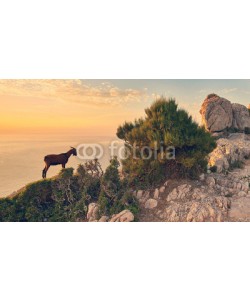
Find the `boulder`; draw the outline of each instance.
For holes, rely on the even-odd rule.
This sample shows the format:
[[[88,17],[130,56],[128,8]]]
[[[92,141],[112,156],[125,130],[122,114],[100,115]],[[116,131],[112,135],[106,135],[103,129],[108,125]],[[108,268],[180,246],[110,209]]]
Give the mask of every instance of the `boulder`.
[[[201,108],[200,112],[202,117],[202,122],[207,130],[211,132],[219,132],[231,127],[232,127],[233,121],[233,111],[231,103],[229,100],[222,98],[215,94],[211,94],[207,96],[207,97],[204,101]]]
[[[151,198],[147,200],[145,204],[145,208],[148,209],[153,209],[153,208],[157,207],[158,203],[157,200],[156,200],[152,198]]]
[[[202,118],[202,122],[206,129],[211,132],[215,136],[219,136],[224,130],[229,129],[235,129],[243,132],[245,128],[250,128],[250,117],[248,109],[243,105],[236,103],[231,103],[230,101],[215,94],[211,94],[206,97],[203,103],[200,111]]]
[[[233,122],[232,127],[238,129],[242,131],[246,128],[250,128],[250,118],[248,108],[243,105],[235,103],[232,104],[233,116]]]
[[[130,222],[134,221],[134,215],[128,210],[124,210],[118,214],[112,216],[112,217],[109,222]]]

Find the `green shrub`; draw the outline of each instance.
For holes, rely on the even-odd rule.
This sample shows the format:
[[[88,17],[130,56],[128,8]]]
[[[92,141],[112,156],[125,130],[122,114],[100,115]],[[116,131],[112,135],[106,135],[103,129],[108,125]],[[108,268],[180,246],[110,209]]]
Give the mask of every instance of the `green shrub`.
[[[162,97],[145,110],[146,118],[137,120],[133,123],[125,123],[117,129],[117,136],[125,141],[126,153],[127,158],[122,161],[123,167],[123,171],[128,179],[129,183],[138,186],[147,186],[156,184],[170,176],[188,176],[195,177],[202,171],[206,169],[207,164],[206,157],[216,146],[215,139],[206,131],[204,127],[200,127],[185,110],[179,109],[174,99],[167,100]],[[153,153],[150,159],[144,159],[142,154],[148,154]],[[173,157],[174,153],[175,159],[168,159]]]
[[[120,212],[125,209],[128,209],[135,214],[138,213],[138,206],[137,199],[128,191],[128,187],[126,179],[121,181],[119,173],[119,163],[116,157],[111,160],[109,167],[106,170],[101,181],[101,190],[100,195],[98,200],[99,210],[99,216],[104,215],[111,216]]]
[[[11,222],[22,221],[24,222],[29,221],[38,222],[51,221],[55,222],[80,221],[86,221],[87,207],[89,203],[98,201],[100,205],[100,213],[111,215],[127,208],[136,213],[139,209],[135,198],[127,191],[128,187],[127,182],[120,180],[118,168],[119,164],[117,158],[114,158],[103,176],[101,171],[93,172],[88,166],[96,166],[96,160],[92,163],[88,162],[88,165],[79,165],[75,175],[72,168],[62,169],[58,175],[52,179],[47,179],[35,182],[28,185],[19,193],[11,199],[9,197],[0,199],[0,221]]]

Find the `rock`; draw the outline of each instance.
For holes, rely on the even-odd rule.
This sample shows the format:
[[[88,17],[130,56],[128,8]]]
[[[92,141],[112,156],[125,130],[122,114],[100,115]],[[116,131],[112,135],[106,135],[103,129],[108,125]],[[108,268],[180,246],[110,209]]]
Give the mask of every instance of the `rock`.
[[[212,176],[208,176],[210,177],[207,177],[206,181],[207,185],[209,185],[211,187],[215,186],[216,181],[215,180]]]
[[[143,191],[142,190],[138,190],[136,196],[138,199],[138,200],[142,198],[143,196]]]
[[[169,202],[169,201],[173,201],[178,199],[182,199],[186,198],[191,190],[191,185],[185,184],[183,184],[172,190],[172,191],[168,196],[166,200]]]
[[[102,216],[99,220],[98,222],[107,222],[109,218],[106,216]]]
[[[160,193],[164,193],[165,189],[165,186],[161,186],[163,187],[160,187],[159,191]]]
[[[242,190],[247,193],[249,189],[249,182],[244,182],[242,185]]]
[[[149,200],[150,195],[150,191],[145,190],[147,191],[143,191],[141,192],[143,193],[139,194],[139,198],[137,197],[140,203],[144,204],[145,203],[148,198]]]
[[[215,197],[214,200],[214,201],[218,208],[221,208],[226,211],[231,207],[231,200],[229,198],[222,196],[217,196],[219,197]]]
[[[164,186],[167,186],[169,184],[169,180],[167,180],[164,184]]]
[[[159,188],[155,189],[154,193],[154,197],[153,195],[154,199],[158,199],[159,197],[159,189],[157,189]]]
[[[205,179],[205,174],[204,173],[199,176],[200,181],[204,181]]]
[[[90,203],[88,207],[87,218],[88,221],[91,222],[96,221],[98,217],[98,211],[99,207],[98,207],[97,203]]]
[[[231,209],[229,211],[229,216],[231,220],[236,221],[250,221],[250,199],[247,197],[242,197],[232,201],[231,205]]]
[[[250,118],[248,108],[243,105],[237,103],[233,103],[232,105],[233,115],[233,122],[232,127],[238,129],[242,131],[246,128],[250,128]]]
[[[145,208],[148,209],[152,209],[156,207],[157,207],[158,203],[157,200],[151,198],[147,200],[145,204]]]
[[[124,210],[118,214],[112,216],[112,217],[109,222],[130,222],[134,221],[134,215],[128,210]]]
[[[196,188],[193,190],[192,197],[192,199],[197,200],[201,200],[205,199],[207,195],[200,190],[202,189]]]
[[[247,195],[246,192],[242,191],[241,190],[238,194],[239,197],[245,197]]]
[[[236,103],[232,104],[229,100],[222,98],[215,94],[209,94],[203,103],[200,111],[202,118],[202,122],[206,129],[211,132],[213,136],[220,137],[223,131],[227,129],[236,129],[242,131],[246,128],[250,128],[250,117],[248,109],[243,105]]]
[[[181,210],[183,209],[181,205],[178,203],[173,203],[168,207],[166,208],[165,213],[165,221],[170,222],[178,222],[182,221],[181,218]]]
[[[206,203],[198,202],[194,202],[191,207],[186,219],[187,222],[219,222],[223,221],[223,216],[220,210],[217,210],[212,204],[208,202]]]
[[[243,162],[250,154],[250,141],[247,139],[245,134],[237,133],[231,135],[228,139],[222,138],[217,141],[217,148],[213,152],[209,154],[209,166],[216,166],[217,174],[229,169],[231,165],[232,166],[236,165],[237,167],[237,162]]]
[[[222,98],[215,94],[211,94],[207,96],[207,97],[204,101],[201,108],[200,112],[202,117],[202,122],[206,129],[211,132],[219,132],[231,127],[232,127],[233,121],[233,111],[231,103],[229,100]]]
[[[216,200],[212,198],[208,198],[203,201],[194,201],[183,203],[177,203],[175,202],[171,204],[166,208],[164,217],[166,222],[219,222],[224,221],[226,217],[228,212],[228,208],[230,200],[229,200],[224,197],[219,198]]]
[[[219,138],[224,136],[224,132],[212,132],[211,135],[215,138]]]

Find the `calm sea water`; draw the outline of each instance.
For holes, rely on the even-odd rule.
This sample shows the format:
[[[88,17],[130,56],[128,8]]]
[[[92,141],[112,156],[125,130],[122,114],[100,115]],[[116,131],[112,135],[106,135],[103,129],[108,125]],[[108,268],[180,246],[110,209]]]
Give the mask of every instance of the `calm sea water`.
[[[110,152],[108,148],[111,142],[118,139],[110,137],[92,137],[70,136],[48,136],[34,135],[24,136],[4,135],[0,135],[0,197],[6,196],[26,185],[28,183],[42,179],[42,170],[44,167],[44,156],[48,154],[54,154],[67,152],[70,148],[70,146],[75,147],[82,143],[89,144],[97,143],[104,147],[104,155],[100,160],[103,167],[105,169],[109,163],[110,157]],[[81,163],[86,162],[72,155],[66,167],[71,167],[76,168]],[[47,176],[48,178],[58,174],[62,166],[54,166],[49,169]]]

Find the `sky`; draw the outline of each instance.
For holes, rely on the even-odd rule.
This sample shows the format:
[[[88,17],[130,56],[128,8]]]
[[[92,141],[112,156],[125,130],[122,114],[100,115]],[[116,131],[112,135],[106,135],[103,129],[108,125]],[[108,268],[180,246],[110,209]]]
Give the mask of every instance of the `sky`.
[[[197,122],[201,121],[199,111],[202,103],[208,94],[215,93],[235,103],[240,103],[246,105],[250,104],[250,80],[32,80],[0,80],[0,134],[27,134],[31,133],[52,134],[76,133],[85,136],[115,136],[117,127],[125,121],[132,121],[136,118],[144,117],[144,109],[160,96],[174,97],[181,108],[185,108]]]

